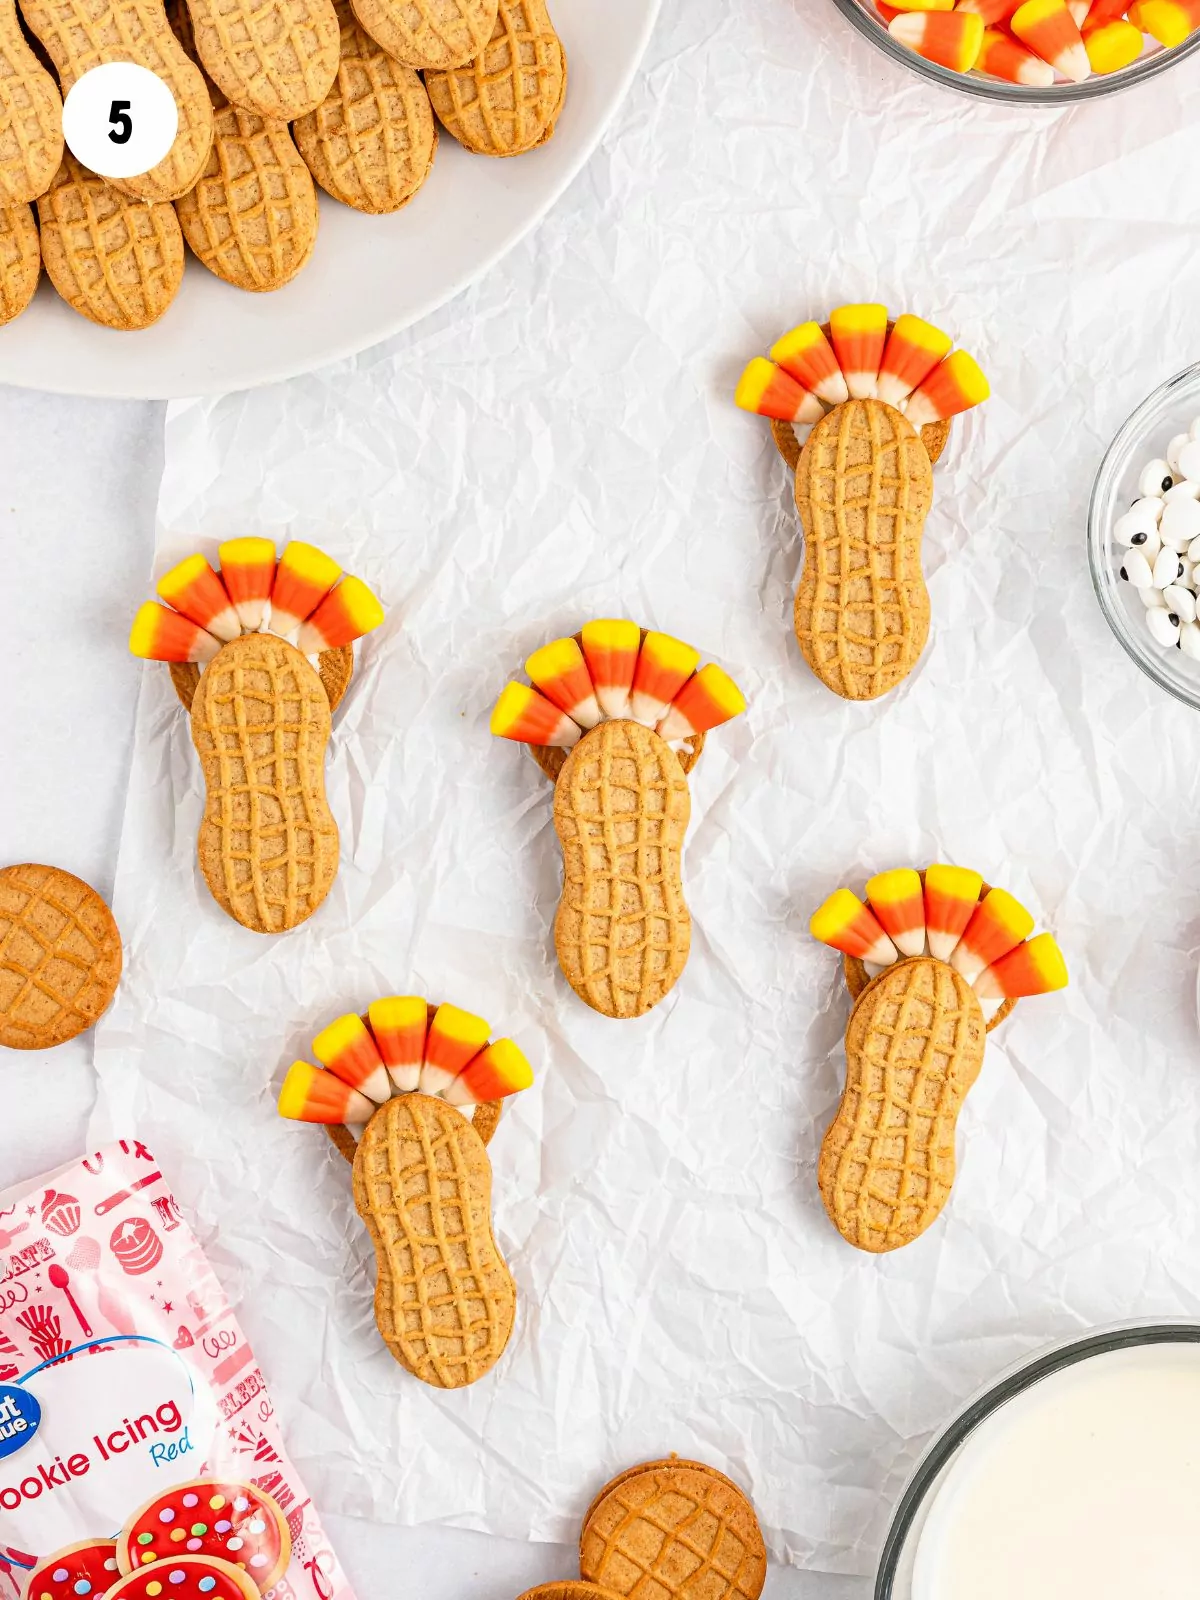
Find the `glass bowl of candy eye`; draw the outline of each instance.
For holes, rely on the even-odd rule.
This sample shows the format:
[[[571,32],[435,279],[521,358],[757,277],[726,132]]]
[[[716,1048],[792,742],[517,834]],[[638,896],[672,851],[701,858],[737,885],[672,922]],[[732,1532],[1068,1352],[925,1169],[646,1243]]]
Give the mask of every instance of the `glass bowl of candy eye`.
[[[1011,0],[954,0],[951,9],[934,8],[939,0],[910,0],[901,8],[881,0],[833,0],[844,16],[885,54],[931,80],[974,96],[1010,103],[1058,104],[1101,97],[1149,80],[1200,48],[1200,0],[1093,0],[1089,9],[1085,0],[1029,0],[1022,6]]]
[[[1117,433],[1099,468],[1090,502],[1087,539],[1090,573],[1100,607],[1117,640],[1143,672],[1174,697],[1200,710],[1200,452],[1200,363],[1169,379],[1140,405]]]

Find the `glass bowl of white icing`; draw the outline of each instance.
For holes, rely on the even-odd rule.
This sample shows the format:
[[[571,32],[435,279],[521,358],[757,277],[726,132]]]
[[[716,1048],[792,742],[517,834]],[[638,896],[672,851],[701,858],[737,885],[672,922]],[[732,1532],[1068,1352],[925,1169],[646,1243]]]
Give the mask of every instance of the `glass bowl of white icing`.
[[[1060,1344],[1018,1364],[976,1395],[931,1443],[903,1491],[886,1539],[874,1589],[875,1600],[1127,1600],[1132,1596],[1193,1594],[1200,1579],[1200,1342],[1200,1323],[1159,1321],[1123,1324]]]

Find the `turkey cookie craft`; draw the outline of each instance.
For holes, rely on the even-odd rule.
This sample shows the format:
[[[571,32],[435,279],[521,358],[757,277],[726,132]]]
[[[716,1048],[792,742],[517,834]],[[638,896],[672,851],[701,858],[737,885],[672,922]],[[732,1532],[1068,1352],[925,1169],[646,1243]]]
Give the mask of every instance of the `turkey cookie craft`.
[[[512,682],[505,687],[490,717],[492,734],[532,746],[533,758],[554,784],[554,825],[564,853],[564,886],[554,925],[559,964],[571,987],[591,1008],[612,1019],[643,1016],[671,990],[686,966],[692,921],[682,892],[681,853],[691,810],[687,776],[701,753],[706,733],[744,711],[747,701],[728,675],[713,662],[700,667],[700,653],[678,640],[626,620],[602,619],[587,623],[578,636],[554,640],[529,657],[525,666],[534,686]]]
[[[846,1241],[863,1250],[879,1254],[911,1243],[931,1226],[948,1200],[956,1172],[955,1141],[957,1116],[982,1066],[985,1036],[1007,1016],[1018,999],[1065,988],[1069,978],[1061,952],[1050,933],[1033,934],[1034,918],[1011,894],[985,884],[980,873],[939,863],[921,873],[907,867],[878,874],[866,885],[867,905],[845,887],[834,892],[812,916],[812,936],[840,952],[854,1005],[846,1028],[846,1080],[839,1109],[822,1143],[817,1180],[827,1213]]]
[[[516,1288],[494,1238],[491,1217],[491,1167],[485,1146],[495,1129],[503,1099],[530,1086],[534,1078],[527,1059],[511,1039],[489,1040],[489,1023],[450,1004],[436,1006],[417,996],[391,996],[372,1002],[364,1016],[351,1013],[330,1024],[312,1043],[321,1067],[297,1060],[288,1071],[278,1101],[284,1118],[325,1125],[342,1153],[352,1160],[354,1204],[367,1226],[377,1256],[376,1321],[389,1352],[407,1371],[432,1386],[450,1389],[471,1384],[492,1369],[508,1343],[515,1317]]]
[[[771,419],[774,443],[795,475],[795,498],[805,536],[805,564],[795,600],[794,628],[803,655],[820,682],[846,700],[870,700],[885,694],[906,678],[922,654],[929,634],[930,607],[921,564],[921,536],[933,496],[932,469],[948,442],[951,419],[989,398],[989,383],[974,360],[939,329],[907,313],[892,323],[883,305],[851,305],[834,311],[827,326],[808,321],[779,338],[767,358],[752,359],[737,385],[735,401],[743,409]],[[795,428],[812,427],[802,448]]]
[[[129,641],[134,656],[169,663],[175,689],[190,714],[193,741],[200,757],[207,793],[198,843],[199,864],[217,904],[243,926],[260,933],[285,932],[309,918],[327,896],[338,868],[339,834],[325,797],[324,760],[332,716],[353,671],[353,642],[380,624],[384,611],[371,591],[321,550],[296,540],[277,557],[271,540],[241,537],[221,544],[219,574],[200,554],[188,557],[160,579],[156,589],[167,605],[146,601],[135,618]]]

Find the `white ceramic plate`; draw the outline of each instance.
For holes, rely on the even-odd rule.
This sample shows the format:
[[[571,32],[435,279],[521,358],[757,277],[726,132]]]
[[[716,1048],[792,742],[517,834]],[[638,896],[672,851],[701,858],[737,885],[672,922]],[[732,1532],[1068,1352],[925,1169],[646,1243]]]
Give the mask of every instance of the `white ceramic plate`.
[[[443,132],[432,174],[410,205],[388,217],[366,217],[321,195],[320,231],[312,260],[291,284],[277,292],[260,296],[231,288],[190,258],[180,294],[156,326],[134,334],[99,329],[62,303],[45,280],[27,312],[0,332],[0,382],[72,394],[129,398],[171,398],[236,390],[287,378],[355,353],[403,329],[449,300],[491,267],[535,225],[585,164],[627,91],[650,37],[660,0],[553,0],[552,16],[569,58],[567,101],[551,143],[516,159],[500,160],[470,155]]]

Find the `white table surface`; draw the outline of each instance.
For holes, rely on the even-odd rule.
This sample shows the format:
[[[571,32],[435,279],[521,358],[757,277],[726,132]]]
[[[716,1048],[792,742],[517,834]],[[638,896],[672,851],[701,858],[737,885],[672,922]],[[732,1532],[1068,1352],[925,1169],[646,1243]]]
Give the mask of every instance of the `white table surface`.
[[[164,406],[79,400],[0,388],[0,557],[4,569],[5,625],[0,636],[0,674],[8,689],[0,701],[0,743],[7,757],[0,792],[0,856],[4,861],[43,860],[71,869],[109,896],[114,876],[140,669],[125,650],[131,596],[142,595],[150,571],[154,512],[160,473]],[[451,1530],[389,1528],[329,1516],[327,1525],[362,1600],[404,1592],[429,1600],[508,1600],[539,1581],[576,1574],[573,1550],[548,1545],[529,1545]],[[93,1095],[90,1035],[46,1053],[4,1053],[0,1130],[0,1188],[79,1155]],[[863,1600],[870,1584],[774,1567],[765,1590],[770,1600]]]

